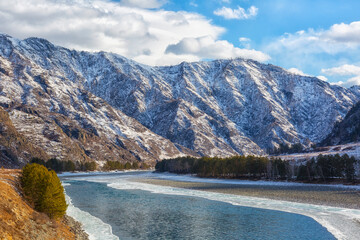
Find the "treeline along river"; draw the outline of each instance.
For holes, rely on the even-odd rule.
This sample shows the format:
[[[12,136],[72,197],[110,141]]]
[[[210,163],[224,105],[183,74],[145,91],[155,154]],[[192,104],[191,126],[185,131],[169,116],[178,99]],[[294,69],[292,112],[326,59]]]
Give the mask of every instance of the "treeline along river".
[[[316,180],[325,181],[334,178],[338,179],[340,178],[349,181],[353,181],[357,177],[355,173],[355,167],[358,162],[354,157],[350,157],[346,154],[342,156],[338,155],[320,155],[317,157],[298,165],[290,163],[279,158],[272,158],[252,156],[235,156],[227,158],[209,157],[196,158],[192,157],[182,157],[164,160],[156,164],[156,171],[161,172],[168,172],[182,174],[196,174],[201,177],[239,178],[262,178],[274,180],[279,179],[294,179],[302,181],[305,180],[311,181]]]

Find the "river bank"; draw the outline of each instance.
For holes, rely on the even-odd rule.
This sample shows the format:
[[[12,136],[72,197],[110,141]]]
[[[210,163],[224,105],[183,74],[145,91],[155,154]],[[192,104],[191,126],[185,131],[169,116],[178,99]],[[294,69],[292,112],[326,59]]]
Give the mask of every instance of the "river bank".
[[[267,198],[269,199],[312,204],[355,209],[360,209],[360,186],[312,184],[304,184],[298,183],[253,181],[229,180],[230,181],[223,180],[198,178],[198,182],[195,177],[172,179],[163,179],[153,178],[149,178],[137,179],[136,181],[149,184],[164,186],[190,189],[195,190],[237,195],[253,197]]]

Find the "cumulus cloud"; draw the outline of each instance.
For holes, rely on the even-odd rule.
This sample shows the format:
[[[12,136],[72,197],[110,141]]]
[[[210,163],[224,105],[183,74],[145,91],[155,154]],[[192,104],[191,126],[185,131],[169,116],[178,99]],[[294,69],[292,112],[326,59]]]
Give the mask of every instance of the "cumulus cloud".
[[[121,0],[121,4],[123,4],[127,6],[133,7],[146,8],[158,8],[164,5],[167,1],[165,0],[144,0]]]
[[[160,0],[141,1],[137,0],[125,0],[118,2],[107,0],[12,0],[10,1],[0,1],[0,31],[18,38],[23,38],[35,36],[45,38],[58,45],[79,50],[96,51],[110,51],[149,65],[175,64],[184,61],[198,61],[204,57],[215,56],[219,55],[218,47],[223,45],[227,47],[228,56],[220,55],[227,58],[238,54],[241,50],[232,46],[229,42],[219,40],[220,36],[225,32],[224,28],[216,26],[208,19],[197,13],[167,11],[160,9],[153,9],[161,6],[166,1]],[[214,53],[208,48],[209,54],[205,54],[204,50],[195,51],[190,54],[179,54],[165,53],[169,45],[178,43],[186,38],[198,39],[204,36],[209,36],[215,43],[216,48]]]
[[[327,80],[329,79],[324,76],[321,75],[317,76],[317,78],[323,81],[329,81]]]
[[[257,8],[254,6],[252,6],[246,10],[245,9],[238,6],[238,8],[236,9],[229,8],[227,7],[223,7],[218,9],[213,12],[215,15],[224,17],[226,19],[248,19],[254,17],[258,14],[258,8]]]
[[[244,37],[240,37],[239,40],[241,42],[248,42],[251,40],[248,38]]]
[[[270,54],[277,64],[285,67],[289,67],[292,65],[296,65],[302,69],[306,69],[312,71],[319,71],[316,67],[324,69],[323,73],[328,76],[332,76],[330,71],[325,69],[331,64],[350,62],[358,62],[360,59],[360,21],[348,24],[342,23],[333,25],[327,29],[320,29],[316,30],[312,29],[304,30],[293,33],[286,33],[263,46],[263,47],[259,49]],[[347,84],[344,79],[343,86]],[[339,70],[341,69],[332,69],[331,71]],[[341,70],[345,71],[344,65]],[[351,75],[355,77],[359,75]]]
[[[241,37],[239,38],[240,46],[241,46],[247,49],[250,49],[251,46],[250,41],[251,43],[251,39],[245,37]]]
[[[353,86],[356,85],[360,85],[360,76],[356,76],[354,77],[353,77],[347,80],[343,85],[347,87]]]
[[[322,69],[321,72],[327,75],[332,76],[354,76],[345,81],[346,82],[340,81],[335,84],[341,85],[347,87],[355,85],[360,85],[360,66],[346,64],[338,67],[337,67],[325,69]]]
[[[322,69],[321,72],[327,75],[333,76],[334,75],[346,76],[359,75],[360,77],[360,66],[346,64],[338,67],[337,67],[325,69]]]
[[[359,45],[360,43],[360,21],[356,21],[358,22],[353,22],[349,24],[342,23],[333,25],[328,31],[324,32],[324,36],[334,41],[339,42],[343,42],[343,43]]]
[[[348,51],[352,49],[357,49],[360,45],[360,21],[358,22],[354,22],[347,24],[342,23],[333,25],[327,30],[320,30],[316,31],[313,29],[299,31],[293,34],[286,33],[275,41],[266,47],[270,51],[277,52],[286,50],[303,52],[303,54],[310,53],[321,53],[336,54],[336,53]]]
[[[185,38],[175,44],[171,44],[166,48],[166,53],[171,53],[177,55],[189,55],[198,56],[202,58],[234,58],[238,57],[260,61],[266,61],[270,59],[269,56],[259,51],[253,50],[236,48],[230,42],[220,40],[216,40],[210,36],[202,36],[204,37],[192,38]]]
[[[297,75],[308,76],[310,76],[306,74],[300,70],[296,68],[291,68],[287,70],[289,71],[289,72]]]
[[[351,78],[345,81],[332,82],[329,84],[335,85],[339,85],[345,87],[351,87],[355,85],[360,85],[360,76],[356,76],[356,77]]]

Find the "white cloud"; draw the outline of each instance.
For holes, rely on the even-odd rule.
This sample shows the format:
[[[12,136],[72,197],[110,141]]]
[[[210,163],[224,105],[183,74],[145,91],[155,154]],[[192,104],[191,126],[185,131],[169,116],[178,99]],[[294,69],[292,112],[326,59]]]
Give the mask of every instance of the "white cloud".
[[[158,8],[164,5],[167,1],[165,0],[121,0],[121,4],[123,4],[126,6],[142,8]]]
[[[360,59],[360,21],[348,24],[342,23],[333,25],[327,29],[319,29],[317,30],[311,29],[299,31],[295,33],[287,33],[260,48],[263,51],[271,55],[276,62],[276,64],[286,67],[294,65],[302,69],[313,72],[323,68],[322,73],[328,76],[332,76],[331,72],[338,71],[344,71],[348,72],[351,71],[344,66],[340,69],[325,69],[331,64],[336,64],[340,65],[349,62],[358,62]],[[345,86],[357,81],[346,81],[342,78],[339,79],[343,81],[341,84]],[[359,76],[359,74],[348,75],[351,76]],[[330,81],[335,79],[330,77]],[[337,74],[337,76],[345,76],[341,75]]]
[[[360,77],[360,66],[346,64],[339,67],[337,67],[326,69],[322,69],[321,72],[327,75],[334,76],[332,75],[348,76],[359,75]]]
[[[189,5],[194,7],[198,7],[198,5],[195,1],[191,1],[189,4]]]
[[[356,21],[358,22],[353,22],[349,24],[342,23],[338,24],[335,24],[327,31],[324,34],[327,38],[337,42],[343,42],[343,43],[359,45],[360,43],[360,21]]]
[[[360,76],[356,76],[352,78],[351,78],[346,81],[345,86],[349,87],[355,85],[360,85]]]
[[[345,81],[342,81],[336,82],[335,84],[341,85],[347,87],[349,87],[355,85],[360,85],[360,66],[346,64],[341,66],[327,69],[322,69],[321,72],[327,75],[332,76],[354,76],[344,82]]]
[[[351,78],[345,81],[345,82],[343,81],[333,82],[329,84],[344,86],[342,87],[350,87],[356,85],[360,85],[360,76],[356,76],[356,77]]]
[[[266,61],[270,59],[269,56],[259,51],[247,49],[243,49],[237,48],[227,41],[217,40],[210,36],[202,36],[204,37],[192,38],[185,38],[178,42],[179,43],[169,45],[166,50],[167,53],[172,53],[176,55],[189,55],[198,56],[201,58],[234,58],[238,57],[260,61]]]
[[[313,53],[321,53],[334,54],[348,51],[352,49],[357,49],[360,45],[360,21],[358,22],[354,22],[347,24],[342,23],[333,25],[327,30],[320,30],[316,31],[313,29],[299,31],[293,34],[286,33],[275,41],[267,46],[266,49],[273,52],[280,52],[286,50],[294,52],[300,52],[304,54]]]
[[[252,41],[248,38],[244,37],[240,37],[239,40],[241,42],[247,42]]]
[[[317,76],[317,78],[323,81],[329,81],[327,80],[329,79],[324,76],[321,75]]]
[[[257,8],[254,6],[252,6],[246,10],[245,9],[238,6],[238,8],[237,9],[233,9],[225,7],[218,9],[213,12],[215,15],[224,17],[226,19],[248,19],[254,17],[258,14],[258,8]]]
[[[0,31],[18,38],[34,37],[41,37],[49,40],[54,43],[65,47],[90,51],[108,51],[117,53],[145,64],[154,65],[175,64],[184,61],[196,61],[213,56],[228,58],[236,56],[251,57],[255,55],[255,59],[267,59],[266,55],[257,51],[237,48],[228,42],[219,40],[221,34],[225,32],[224,28],[213,25],[211,21],[203,16],[195,13],[167,11],[159,9],[143,9],[159,7],[166,1],[158,0],[145,1],[135,0],[124,0],[119,3],[107,0],[12,0],[10,1],[0,1]],[[188,54],[179,54],[165,53],[170,44],[176,44],[186,39],[199,39],[206,35],[211,44],[199,44],[207,49],[198,49]],[[221,46],[225,48],[222,54],[220,50]],[[215,49],[209,48],[210,45]]]
[[[245,37],[241,37],[239,38],[240,46],[241,46],[245,48],[246,49],[250,49],[251,47],[251,43],[250,45],[251,39]]]
[[[287,70],[289,71],[289,72],[297,75],[308,76],[310,76],[306,74],[300,70],[296,68],[291,68]]]

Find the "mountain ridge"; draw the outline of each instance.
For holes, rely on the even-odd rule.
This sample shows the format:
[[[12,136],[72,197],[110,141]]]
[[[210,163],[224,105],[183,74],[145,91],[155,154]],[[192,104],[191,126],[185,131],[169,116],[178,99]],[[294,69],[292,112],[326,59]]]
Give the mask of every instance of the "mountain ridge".
[[[95,138],[92,147],[77,143],[84,153],[84,161],[90,159],[100,160],[103,154],[87,153],[99,141],[105,141],[104,145],[113,146],[118,153],[113,155],[111,150],[103,150],[112,158],[127,158],[136,161],[146,159],[154,162],[162,158],[185,155],[204,156],[225,156],[241,154],[263,154],[281,143],[290,144],[299,142],[307,146],[314,142],[320,142],[331,130],[333,124],[344,116],[353,104],[360,99],[360,88],[356,87],[348,89],[332,85],[313,77],[302,76],[293,74],[280,67],[243,59],[215,60],[207,62],[183,63],[173,66],[149,67],[116,54],[103,52],[92,53],[72,50],[56,46],[46,40],[38,38],[28,38],[21,41],[6,35],[0,35],[0,75],[8,84],[2,84],[1,89],[0,104],[7,109],[14,122],[15,127],[30,124],[28,120],[19,121],[11,104],[16,103],[35,108],[39,105],[47,122],[50,115],[59,114],[67,120],[53,120],[56,126],[69,138],[69,142],[74,142],[74,138],[67,127],[61,127],[61,121],[69,121]]]

